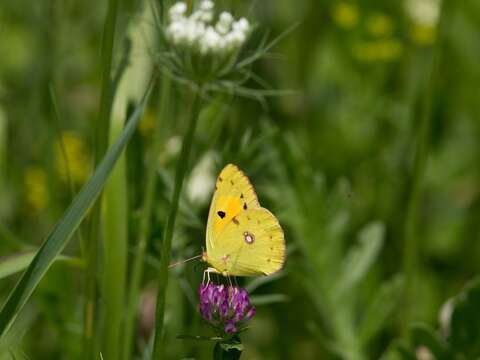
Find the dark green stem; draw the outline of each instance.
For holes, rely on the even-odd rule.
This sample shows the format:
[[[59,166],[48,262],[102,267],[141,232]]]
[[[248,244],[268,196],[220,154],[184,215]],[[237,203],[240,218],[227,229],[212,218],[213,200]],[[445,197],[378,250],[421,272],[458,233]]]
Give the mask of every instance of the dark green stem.
[[[169,215],[167,221],[164,231],[160,263],[157,301],[156,310],[156,325],[152,359],[161,359],[162,355],[162,344],[163,328],[165,304],[168,281],[168,268],[170,261],[170,256],[172,240],[176,218],[179,206],[180,197],[185,175],[188,165],[188,161],[193,143],[195,130],[201,107],[201,95],[200,91],[195,94],[193,102],[187,131],[183,140],[182,149],[177,164],[174,183],[174,188]]]
[[[241,356],[243,350],[243,346],[240,339],[238,335],[228,341],[217,342],[214,347],[213,354],[213,360],[239,360]]]
[[[96,347],[98,343],[97,328],[95,323],[97,310],[98,255],[101,236],[101,196],[96,203],[92,210],[89,234],[86,244],[86,256],[85,303],[84,344],[84,359],[91,359],[96,358]],[[108,142],[112,96],[113,92],[111,78],[113,49],[118,7],[118,0],[109,0],[102,41],[102,83],[99,115],[95,125],[95,142],[94,163],[96,168],[100,163],[108,147]]]
[[[155,190],[157,182],[157,159],[161,149],[161,144],[162,124],[168,113],[168,108],[170,100],[170,94],[171,82],[169,78],[164,76],[162,80],[160,108],[159,109],[159,115],[155,127],[151,152],[147,170],[146,181],[146,187],[143,202],[138,241],[134,260],[132,266],[132,272],[128,296],[128,306],[125,330],[124,348],[123,352],[125,360],[129,359],[132,352],[132,343],[134,334],[136,314],[138,304],[141,281],[143,276],[143,269],[145,252],[150,234],[150,230],[151,218],[155,195]]]

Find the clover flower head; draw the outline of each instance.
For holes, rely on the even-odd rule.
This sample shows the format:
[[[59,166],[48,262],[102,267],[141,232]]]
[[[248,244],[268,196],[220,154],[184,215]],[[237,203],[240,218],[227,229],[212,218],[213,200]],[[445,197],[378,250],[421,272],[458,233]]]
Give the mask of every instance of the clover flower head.
[[[250,302],[247,290],[242,288],[234,287],[227,287],[223,285],[210,284],[205,285],[201,285],[199,289],[200,301],[200,314],[205,320],[215,327],[222,329],[224,333],[231,334],[236,333],[240,323],[251,319],[255,314],[256,309]]]

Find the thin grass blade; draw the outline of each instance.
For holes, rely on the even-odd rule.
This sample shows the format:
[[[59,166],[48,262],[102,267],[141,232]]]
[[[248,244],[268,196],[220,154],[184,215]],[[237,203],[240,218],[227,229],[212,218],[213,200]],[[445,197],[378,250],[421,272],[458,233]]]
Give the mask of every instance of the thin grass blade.
[[[145,97],[130,118],[128,123],[118,140],[114,143],[101,162],[88,182],[81,190],[42,245],[25,272],[9,296],[0,313],[0,337],[4,334],[32,294],[36,287],[56,258],[62,251],[77,228],[85,217],[88,211],[102,190],[114,166],[122,151],[128,143],[140,119],[150,93],[149,89]]]

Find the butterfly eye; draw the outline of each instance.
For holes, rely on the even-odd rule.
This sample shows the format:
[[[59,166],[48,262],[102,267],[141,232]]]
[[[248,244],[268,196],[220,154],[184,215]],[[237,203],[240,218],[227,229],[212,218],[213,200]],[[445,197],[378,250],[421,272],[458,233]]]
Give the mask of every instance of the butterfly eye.
[[[222,211],[218,211],[217,213],[219,217],[223,219],[226,215],[226,213]]]
[[[244,239],[247,244],[252,244],[254,242],[255,238],[253,234],[248,232],[244,232]]]

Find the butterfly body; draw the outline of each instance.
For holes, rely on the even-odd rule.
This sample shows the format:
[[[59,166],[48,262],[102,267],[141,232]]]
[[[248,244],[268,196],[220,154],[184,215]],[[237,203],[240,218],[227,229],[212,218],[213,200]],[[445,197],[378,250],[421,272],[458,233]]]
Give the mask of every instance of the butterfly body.
[[[281,269],[285,258],[285,245],[283,231],[274,215],[268,210],[260,206],[257,196],[250,182],[243,172],[236,165],[229,164],[221,172],[216,181],[216,188],[211,204],[207,226],[206,245],[207,249],[202,258],[211,265],[210,272],[217,272],[224,275],[239,276],[246,276],[269,275]]]

